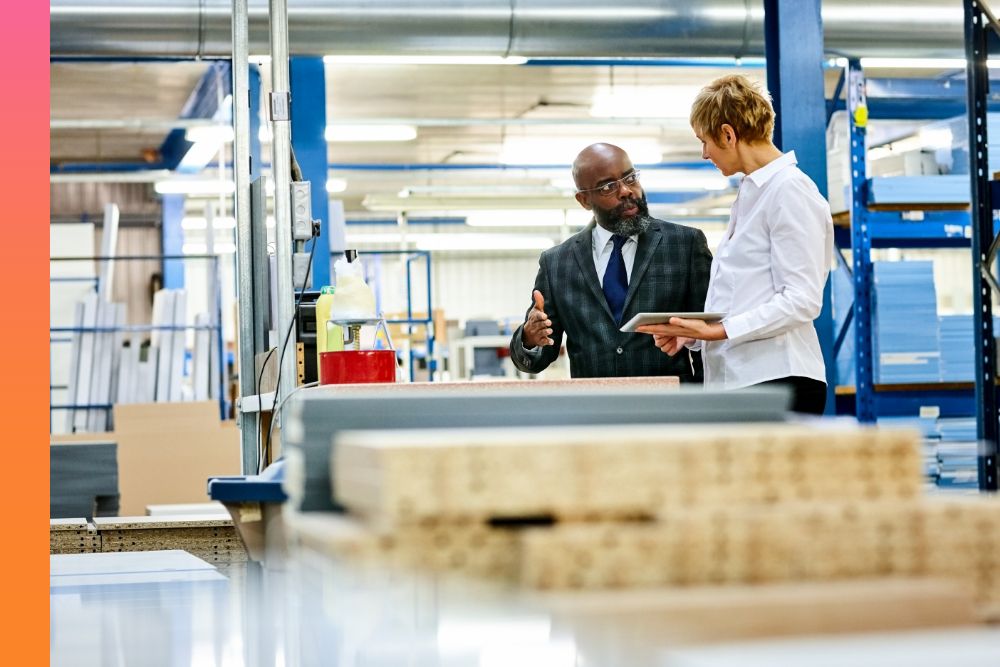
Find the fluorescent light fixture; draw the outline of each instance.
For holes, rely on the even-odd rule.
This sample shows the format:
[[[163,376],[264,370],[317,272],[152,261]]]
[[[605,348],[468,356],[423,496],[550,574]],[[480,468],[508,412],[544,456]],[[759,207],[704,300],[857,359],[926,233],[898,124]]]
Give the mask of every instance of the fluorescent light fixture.
[[[608,118],[624,117],[635,118],[647,117],[666,118],[689,118],[692,104],[702,86],[679,85],[675,86],[633,86],[625,85],[600,88],[594,94],[590,111],[591,117]]]
[[[959,58],[898,58],[876,57],[864,57],[860,59],[861,68],[904,69],[966,69],[966,60]],[[844,68],[848,67],[848,59],[842,57],[829,60],[829,64]],[[1000,69],[1000,59],[987,59],[987,65],[988,69]]]
[[[326,193],[339,193],[344,192],[347,188],[348,183],[345,179],[335,178],[329,178],[325,184]],[[273,179],[269,178],[265,182],[265,194],[269,197],[273,197],[275,192],[275,187]]]
[[[582,149],[586,147],[587,141],[576,139],[557,139],[522,137],[514,137],[506,140],[502,146],[499,161],[504,164],[542,165],[547,164],[571,164]],[[604,140],[619,146],[626,151],[634,164],[654,164],[662,161],[662,151],[657,141],[649,139],[624,139],[604,138]]]
[[[475,227],[558,227],[564,225],[578,227],[587,225],[592,217],[592,213],[581,208],[561,210],[544,209],[538,210],[494,210],[470,211],[465,216],[467,225]]]
[[[191,255],[207,254],[207,244],[203,243],[186,243],[182,245],[182,254]],[[220,255],[225,254],[234,254],[236,251],[236,244],[229,242],[220,243],[218,242],[213,244],[213,252]]]
[[[420,250],[437,251],[494,251],[517,250],[544,250],[554,246],[554,241],[550,238],[538,235],[524,235],[477,233],[407,233],[405,237],[407,243]],[[373,233],[354,233],[348,228],[347,235],[348,242],[359,247],[367,244],[400,246],[403,242],[403,235],[399,232]]]
[[[449,212],[475,210],[520,209],[552,209],[563,210],[570,206],[574,205],[571,197],[565,196],[535,197],[515,197],[500,195],[490,197],[482,196],[439,196],[401,197],[394,195],[369,194],[365,196],[361,205],[369,211],[415,212],[422,211]]]
[[[513,56],[484,56],[462,55],[434,56],[387,56],[331,55],[323,56],[324,64],[345,65],[523,65],[529,60],[525,57]]]
[[[234,130],[232,126],[228,125],[211,125],[209,126],[201,126],[188,128],[185,132],[185,139],[190,142],[211,142],[217,144],[232,142],[234,139]]]
[[[186,216],[182,218],[181,225],[182,229],[189,230],[203,230],[207,229],[207,218],[198,216]],[[236,221],[234,217],[217,217],[213,219],[213,229],[234,229],[236,226]]]
[[[730,188],[730,179],[713,170],[672,170],[642,169],[640,175],[640,183],[645,192],[687,192],[703,190],[718,191]],[[569,188],[575,192],[575,185],[571,178],[560,178],[551,180],[552,185],[561,188]]]
[[[192,179],[173,178],[168,180],[157,181],[154,185],[155,191],[160,194],[203,195],[221,195],[232,194],[235,190],[235,185],[232,180]]]
[[[389,141],[411,141],[417,137],[417,130],[415,126],[409,125],[374,124],[370,125],[339,125],[335,124],[326,126],[325,139],[329,142],[366,142]]]
[[[191,146],[177,165],[177,170],[183,172],[192,173],[200,171],[216,158],[220,151],[224,146],[224,142],[214,141],[201,141],[195,143]]]
[[[479,185],[429,185],[425,186],[411,185],[400,190],[397,196],[401,198],[438,197],[442,196],[485,197],[495,198],[499,196],[534,197],[571,197],[575,191],[575,187],[558,187],[551,185],[513,184],[481,184]]]

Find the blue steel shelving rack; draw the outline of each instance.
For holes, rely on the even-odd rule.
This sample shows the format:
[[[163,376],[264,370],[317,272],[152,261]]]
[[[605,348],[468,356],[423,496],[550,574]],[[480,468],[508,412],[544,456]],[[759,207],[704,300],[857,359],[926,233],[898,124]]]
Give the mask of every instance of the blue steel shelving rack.
[[[997,451],[1000,422],[996,385],[997,373],[997,353],[993,333],[992,296],[1000,294],[1000,287],[992,271],[1000,240],[995,231],[994,216],[1000,202],[1000,193],[989,172],[987,140],[987,97],[989,89],[987,59],[990,43],[996,44],[1000,23],[981,0],[963,0],[965,31],[969,141],[971,188],[974,329],[976,333],[976,360],[975,391],[977,415],[977,437],[982,445],[978,457],[979,489],[997,492],[999,474]]]
[[[436,362],[434,355],[435,336],[432,303],[432,288],[431,255],[429,251],[423,250],[370,250],[368,251],[359,251],[359,255],[373,256],[386,255],[404,256],[406,274],[407,318],[386,320],[386,324],[420,325],[426,327],[427,335],[427,360],[429,381],[433,382],[436,370]],[[413,318],[413,294],[412,275],[413,261],[422,259],[424,263],[426,286],[426,318]],[[414,365],[415,355],[411,344],[408,357],[410,381],[414,382],[415,377]],[[331,253],[332,257],[340,253]]]
[[[996,350],[992,328],[991,294],[1000,290],[991,268],[997,253],[998,239],[994,217],[1000,205],[1000,189],[988,172],[986,120],[988,77],[986,62],[988,29],[995,39],[993,16],[976,0],[964,0],[966,21],[967,89],[970,140],[971,210],[923,210],[920,223],[906,221],[902,210],[872,210],[868,201],[870,183],[865,170],[865,138],[868,109],[864,74],[857,60],[850,59],[847,70],[847,108],[849,117],[852,207],[851,212],[851,236],[854,294],[853,317],[846,320],[837,340],[841,340],[852,319],[855,326],[856,411],[859,421],[870,422],[891,407],[912,413],[929,399],[942,407],[941,414],[959,414],[973,406],[977,414],[978,437],[983,445],[979,457],[979,487],[984,490],[997,491],[997,444],[999,428],[996,383]],[[917,392],[907,386],[874,386],[873,373],[871,311],[872,277],[871,249],[877,247],[972,247],[974,278],[974,329],[976,333],[977,369],[974,392],[964,383],[922,385]],[[922,210],[920,205],[907,206],[906,210]]]
[[[854,289],[853,315],[846,319],[836,340],[842,341],[851,322],[855,327],[855,405],[857,418],[863,422],[874,422],[878,415],[892,413],[913,413],[931,398],[945,416],[968,414],[973,392],[963,383],[937,383],[912,387],[908,385],[875,385],[871,298],[873,291],[871,249],[890,247],[927,248],[969,247],[970,215],[963,207],[946,210],[919,204],[874,208],[868,203],[871,180],[867,178],[865,141],[869,111],[865,76],[858,60],[850,59],[846,73],[850,144],[852,273]],[[905,216],[915,210],[920,211],[921,221],[907,220]],[[929,115],[936,118],[941,111],[932,111]]]

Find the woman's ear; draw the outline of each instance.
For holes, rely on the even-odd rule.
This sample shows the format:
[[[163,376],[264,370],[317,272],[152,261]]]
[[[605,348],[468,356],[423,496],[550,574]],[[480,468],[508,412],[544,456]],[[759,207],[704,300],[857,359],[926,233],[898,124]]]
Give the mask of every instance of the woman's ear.
[[[734,147],[737,141],[737,136],[734,128],[728,124],[723,124],[720,129],[720,133],[726,147]]]

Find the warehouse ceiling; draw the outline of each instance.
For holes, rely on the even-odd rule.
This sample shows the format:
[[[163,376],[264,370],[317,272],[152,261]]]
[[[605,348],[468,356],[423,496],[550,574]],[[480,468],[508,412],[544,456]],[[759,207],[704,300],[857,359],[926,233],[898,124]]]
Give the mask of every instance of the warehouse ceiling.
[[[766,73],[760,65],[722,67],[714,66],[554,65],[325,65],[327,124],[379,121],[417,124],[417,138],[405,141],[328,143],[331,178],[346,182],[346,190],[335,195],[344,201],[348,217],[390,215],[401,191],[436,193],[441,210],[446,213],[446,195],[497,191],[493,206],[500,209],[544,194],[546,208],[552,207],[552,194],[572,205],[568,168],[540,170],[504,167],[504,162],[568,164],[571,155],[589,143],[601,140],[653,148],[663,162],[700,162],[700,148],[686,122],[686,107],[695,90],[715,77],[735,71],[763,81]],[[56,169],[83,164],[95,180],[116,180],[110,173],[113,163],[153,164],[169,129],[210,64],[203,62],[54,62],[51,66],[51,163]],[[684,202],[685,212],[703,215],[727,203],[717,190],[705,190],[703,199]],[[595,117],[595,104],[609,93],[625,93],[626,106],[612,111],[619,118]],[[399,165],[493,165],[496,169],[454,170],[402,170]],[[133,170],[121,172],[120,180],[154,180],[154,176]],[[832,95],[840,70],[826,69],[827,96]],[[654,189],[672,189],[669,182],[678,172],[662,173]],[[312,92],[293,91],[295,104],[312,103]],[[63,209],[54,185],[52,210],[71,216],[75,211]],[[640,88],[649,94],[628,104],[629,91]],[[265,93],[269,88],[269,65],[261,66]],[[367,169],[342,169],[339,165],[365,165]],[[108,127],[116,121],[124,121],[127,127]],[[652,184],[654,171],[646,170]]]

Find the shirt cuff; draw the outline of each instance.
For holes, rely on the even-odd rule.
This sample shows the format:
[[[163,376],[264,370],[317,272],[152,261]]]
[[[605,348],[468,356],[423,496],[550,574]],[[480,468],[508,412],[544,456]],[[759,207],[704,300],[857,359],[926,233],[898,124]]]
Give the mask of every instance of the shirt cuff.
[[[729,340],[736,340],[751,333],[753,328],[750,322],[749,313],[744,313],[725,318],[722,322],[726,335]]]
[[[537,346],[529,349],[529,348],[524,347],[523,341],[520,342],[521,348],[525,355],[533,359],[539,359],[542,355],[542,346]]]

